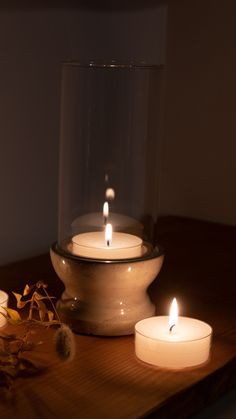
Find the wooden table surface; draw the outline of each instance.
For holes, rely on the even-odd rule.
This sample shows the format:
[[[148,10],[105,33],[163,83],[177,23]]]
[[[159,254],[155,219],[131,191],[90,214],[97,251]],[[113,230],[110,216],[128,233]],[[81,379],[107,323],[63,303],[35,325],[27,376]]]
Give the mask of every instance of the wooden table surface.
[[[235,314],[236,289],[235,285],[236,273],[236,228],[210,223],[176,217],[165,217],[160,220],[157,229],[158,241],[165,247],[165,261],[161,272],[150,288],[150,295],[157,307],[157,314],[167,314],[171,298],[177,297],[182,315],[198,318],[211,324],[214,331],[211,360],[208,364],[194,369],[179,371],[170,371],[146,365],[136,359],[134,353],[134,336],[109,338],[75,335],[77,351],[73,361],[66,364],[57,360],[53,351],[53,342],[52,330],[41,335],[44,344],[37,355],[51,364],[49,370],[37,376],[17,379],[15,383],[15,402],[7,405],[0,401],[0,418],[70,418],[106,418],[112,419],[149,417],[168,418],[176,417],[187,418],[212,402],[236,384],[236,337]],[[43,255],[38,257],[6,266],[0,268],[0,288],[9,291],[21,291],[24,284],[43,280],[49,284],[49,289],[59,297],[63,287],[51,266],[49,255]]]

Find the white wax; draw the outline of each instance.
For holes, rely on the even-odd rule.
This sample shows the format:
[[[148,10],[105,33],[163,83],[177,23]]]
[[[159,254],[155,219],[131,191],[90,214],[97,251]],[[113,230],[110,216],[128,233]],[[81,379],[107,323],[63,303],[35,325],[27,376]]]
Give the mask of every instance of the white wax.
[[[8,303],[8,294],[5,292],[1,290],[0,291],[0,313],[2,312],[3,313],[6,315],[6,312],[3,307],[7,307]],[[2,315],[0,314],[0,327],[3,327],[7,322],[6,318]]]
[[[173,369],[179,369],[196,366],[206,362],[209,357],[211,341],[212,329],[209,325],[201,321],[192,318],[184,317],[179,317],[177,325],[169,332],[169,316],[159,316],[145,319],[138,322],[135,326],[135,351],[138,358],[147,363],[161,367]]]
[[[79,256],[98,259],[106,259],[110,260],[115,259],[125,259],[139,257],[143,254],[142,243],[142,239],[136,236],[129,234],[117,232],[113,232],[112,240],[109,246],[107,244],[105,238],[105,233],[101,231],[97,232],[91,232],[79,234],[72,238],[72,253],[73,253]]]

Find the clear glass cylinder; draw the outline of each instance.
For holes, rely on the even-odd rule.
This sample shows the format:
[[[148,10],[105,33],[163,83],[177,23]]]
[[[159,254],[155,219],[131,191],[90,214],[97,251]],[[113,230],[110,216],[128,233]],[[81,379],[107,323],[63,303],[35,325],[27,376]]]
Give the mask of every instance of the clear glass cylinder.
[[[158,66],[109,64],[94,64],[82,65],[75,62],[63,64],[62,79],[59,174],[59,228],[58,245],[65,250],[74,254],[73,248],[68,245],[75,236],[86,232],[103,231],[107,222],[111,223],[114,232],[124,232],[138,237],[154,246],[154,228],[158,213],[159,177],[159,162],[161,114],[162,68]],[[105,212],[103,212],[105,201]]]

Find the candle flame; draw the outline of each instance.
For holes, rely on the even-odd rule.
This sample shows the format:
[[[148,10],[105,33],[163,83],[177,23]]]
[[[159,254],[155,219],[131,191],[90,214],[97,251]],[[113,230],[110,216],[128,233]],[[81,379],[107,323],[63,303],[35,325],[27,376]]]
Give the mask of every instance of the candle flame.
[[[115,190],[112,188],[107,188],[105,193],[106,199],[110,200],[114,200],[115,196]]]
[[[104,201],[103,210],[103,214],[104,218],[107,218],[109,214],[109,205],[107,201],[105,203]]]
[[[173,326],[175,326],[177,324],[178,320],[178,306],[176,298],[174,298],[171,305],[170,309],[169,320],[169,325],[170,331],[172,330]]]
[[[109,246],[110,246],[112,239],[112,226],[109,222],[106,226],[105,231],[105,239],[108,247]]]

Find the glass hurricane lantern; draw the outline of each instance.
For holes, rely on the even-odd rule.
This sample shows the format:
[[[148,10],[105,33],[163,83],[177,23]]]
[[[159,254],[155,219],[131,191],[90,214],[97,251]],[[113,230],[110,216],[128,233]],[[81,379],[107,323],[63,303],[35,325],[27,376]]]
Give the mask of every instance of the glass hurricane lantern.
[[[89,334],[114,336],[132,334],[136,322],[155,313],[155,307],[148,296],[147,288],[159,273],[163,260],[163,252],[154,241],[154,230],[158,207],[158,181],[160,130],[160,112],[162,68],[157,66],[109,63],[105,64],[90,63],[86,65],[73,62],[63,64],[62,80],[59,179],[59,229],[58,242],[51,246],[51,258],[55,271],[66,287],[58,303],[58,310],[65,321],[76,331]],[[112,233],[106,231],[112,227]]]

